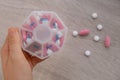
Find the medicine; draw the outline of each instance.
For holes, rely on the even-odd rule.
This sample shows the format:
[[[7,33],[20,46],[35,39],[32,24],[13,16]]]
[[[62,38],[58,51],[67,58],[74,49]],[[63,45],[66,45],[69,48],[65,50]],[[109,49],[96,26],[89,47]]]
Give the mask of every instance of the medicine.
[[[57,22],[53,23],[53,26],[56,28],[58,28],[58,24],[56,23]]]
[[[99,18],[98,17],[97,13],[93,13],[92,16],[93,19]]]
[[[58,31],[60,32],[57,32],[59,38],[61,38],[63,36],[62,32]]]
[[[106,36],[105,41],[104,43],[105,47],[110,47],[111,41],[110,37],[108,36]]]
[[[72,35],[75,37],[79,34],[78,33],[77,31],[73,31]]]
[[[94,37],[94,41],[98,42],[100,39],[100,37],[96,35]]]
[[[103,28],[104,27],[100,24],[99,25],[98,23],[97,28],[100,32]]]
[[[50,55],[54,52],[50,49],[48,49],[47,52],[48,55]]]
[[[85,51],[85,56],[89,57],[91,54],[92,53],[88,50]]]
[[[84,30],[80,30],[79,35],[81,36],[85,36],[89,34],[90,32],[90,30],[86,29],[82,29]]]
[[[67,33],[68,29],[65,25],[64,23],[56,13],[51,11],[33,11],[27,18],[21,26],[19,31],[22,44],[21,42],[22,46],[21,44],[23,50],[27,52],[29,54],[36,57],[42,59],[40,60],[45,59],[47,58],[53,54],[55,54],[59,52],[63,46],[66,36],[67,38]]]
[[[27,44],[31,44],[33,42],[32,39],[28,38],[26,40]]]
[[[59,47],[60,44],[60,40],[57,40],[56,43]]]
[[[27,38],[26,34],[26,31],[22,30],[21,31],[22,37],[25,42]]]

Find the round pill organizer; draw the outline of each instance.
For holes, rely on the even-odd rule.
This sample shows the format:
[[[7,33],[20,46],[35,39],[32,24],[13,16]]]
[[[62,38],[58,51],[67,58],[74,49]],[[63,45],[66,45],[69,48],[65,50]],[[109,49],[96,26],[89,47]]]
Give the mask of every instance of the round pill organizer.
[[[62,21],[57,15],[55,12],[49,11],[33,11],[24,22],[23,24],[20,28],[20,33],[22,41],[22,46],[23,50],[24,50],[30,54],[37,57],[41,59],[45,59],[46,58],[52,54],[57,52],[60,51],[63,46],[67,32],[67,28]]]

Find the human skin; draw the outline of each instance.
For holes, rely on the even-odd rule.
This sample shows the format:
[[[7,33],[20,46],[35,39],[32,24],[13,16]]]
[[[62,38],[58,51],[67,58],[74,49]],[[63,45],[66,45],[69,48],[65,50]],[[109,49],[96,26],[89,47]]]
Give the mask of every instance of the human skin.
[[[4,80],[33,80],[32,71],[34,67],[37,63],[41,62],[42,60],[39,59],[28,54],[21,49],[21,42],[18,30],[17,28],[9,28],[8,30],[8,34],[6,38],[5,42],[1,50],[1,56],[2,66],[4,78]]]

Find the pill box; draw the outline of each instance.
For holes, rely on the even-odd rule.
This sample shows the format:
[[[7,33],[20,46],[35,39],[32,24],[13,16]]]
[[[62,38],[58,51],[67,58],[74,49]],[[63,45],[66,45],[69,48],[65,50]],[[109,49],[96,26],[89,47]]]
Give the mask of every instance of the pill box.
[[[55,12],[49,11],[33,11],[27,18],[24,22],[20,28],[20,35],[22,43],[22,49],[24,50],[33,56],[35,56],[41,59],[44,59],[55,53],[58,53],[56,52],[60,51],[64,44],[68,28],[67,30],[67,28],[63,22],[58,16]]]

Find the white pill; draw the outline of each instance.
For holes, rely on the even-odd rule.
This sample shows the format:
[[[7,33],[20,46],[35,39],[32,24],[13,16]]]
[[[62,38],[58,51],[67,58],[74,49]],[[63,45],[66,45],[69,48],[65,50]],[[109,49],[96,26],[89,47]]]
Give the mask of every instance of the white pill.
[[[98,24],[97,27],[98,30],[102,30],[103,28],[104,27],[100,24]]]
[[[100,37],[96,35],[94,37],[94,41],[96,41],[96,42],[100,40]]]
[[[63,36],[62,32],[58,31],[60,32],[57,33],[59,38],[61,38]]]
[[[28,44],[32,43],[32,39],[28,38],[27,37],[26,41]]]
[[[91,54],[92,53],[88,50],[85,51],[85,56],[89,57]]]
[[[59,47],[60,44],[60,40],[57,40],[56,43]]]
[[[92,16],[93,19],[96,19],[98,17],[97,13],[93,13]]]
[[[78,33],[77,31],[73,31],[72,35],[75,37],[79,34]]]
[[[55,21],[54,25],[57,27],[58,27],[58,25]]]
[[[48,55],[50,55],[54,52],[50,49],[48,49],[47,52]]]

